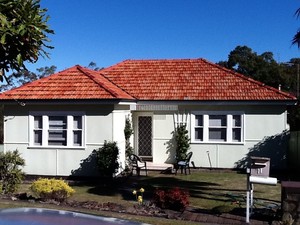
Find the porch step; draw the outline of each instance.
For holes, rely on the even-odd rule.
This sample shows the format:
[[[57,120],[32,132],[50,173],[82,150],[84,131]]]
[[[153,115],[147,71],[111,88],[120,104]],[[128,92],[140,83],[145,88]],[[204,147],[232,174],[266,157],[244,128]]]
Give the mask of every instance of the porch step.
[[[170,168],[171,169],[173,169],[173,164],[161,163],[159,163],[147,162],[147,169],[150,170],[166,170]]]

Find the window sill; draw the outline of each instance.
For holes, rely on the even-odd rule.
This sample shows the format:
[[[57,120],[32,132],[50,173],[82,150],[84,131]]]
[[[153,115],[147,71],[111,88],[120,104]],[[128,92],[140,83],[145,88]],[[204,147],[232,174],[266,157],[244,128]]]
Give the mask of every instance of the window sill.
[[[245,142],[207,142],[195,141],[191,141],[191,144],[210,144],[214,145],[212,144],[223,145],[245,145]]]
[[[79,147],[73,146],[29,146],[26,148],[31,149],[39,149],[54,150],[84,150],[87,148],[84,146],[77,146]]]

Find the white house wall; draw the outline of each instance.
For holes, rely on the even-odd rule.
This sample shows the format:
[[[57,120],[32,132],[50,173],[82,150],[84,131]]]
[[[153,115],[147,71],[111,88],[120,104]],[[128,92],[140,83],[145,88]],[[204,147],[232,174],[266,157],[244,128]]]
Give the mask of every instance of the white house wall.
[[[93,150],[102,147],[105,140],[110,141],[116,141],[120,150],[120,160],[122,168],[124,168],[125,154],[125,142],[124,135],[125,119],[130,113],[128,106],[98,105],[76,105],[54,106],[8,106],[5,107],[4,140],[4,151],[13,150],[18,149],[25,159],[26,165],[24,169],[27,174],[40,175],[46,175],[67,176],[73,173],[92,176],[97,175],[92,168],[81,168],[83,163],[88,161],[89,157]],[[258,146],[264,147],[265,141],[280,139],[280,134],[288,128],[286,121],[286,112],[284,106],[267,106],[255,105],[244,106],[240,105],[230,106],[222,105],[218,106],[212,105],[179,105],[179,112],[189,114],[194,111],[243,111],[245,124],[244,128],[245,142],[237,144],[191,143],[191,150],[194,153],[192,159],[196,167],[233,168],[253,151]],[[85,139],[86,147],[81,149],[37,148],[29,148],[29,113],[35,111],[84,111],[86,131]],[[175,154],[174,144],[172,138],[172,133],[175,127],[174,113],[179,113],[176,111],[132,111],[134,128],[136,129],[135,119],[140,115],[151,115],[153,119],[153,163],[169,163],[174,162]],[[283,145],[274,148],[268,147],[268,154],[277,155],[279,150],[283,149],[287,146]],[[191,121],[189,115],[187,122],[189,134],[191,136]],[[283,163],[278,156],[275,160],[277,164]],[[136,144],[133,140],[132,143],[136,150]],[[260,152],[261,155],[267,152]]]
[[[192,161],[196,167],[230,168],[234,168],[251,154],[248,153],[254,150],[258,144],[259,145],[263,146],[265,139],[271,140],[273,137],[280,136],[288,127],[285,108],[281,106],[264,106],[258,105],[240,106],[215,106],[211,105],[207,106],[193,106],[179,106],[179,112],[183,113],[189,114],[194,111],[214,111],[218,112],[223,111],[242,111],[244,114],[244,143],[191,143],[191,150],[193,153]],[[174,114],[179,113],[178,112],[160,111],[153,112],[153,163],[159,163],[157,164],[174,162],[175,152],[175,148],[171,149],[172,144],[172,133],[174,130]],[[252,153],[267,157],[271,155],[275,157],[272,163],[281,164],[275,166],[284,167],[281,160],[283,159],[275,158],[279,151],[285,152],[287,146],[284,144],[276,148],[276,153],[270,144],[268,151],[254,152]],[[188,127],[189,135],[191,135],[190,115],[188,118]],[[146,112],[135,111],[134,113],[135,117]]]
[[[4,151],[6,151],[18,149],[22,156],[25,160],[26,164],[24,168],[25,173],[32,175],[68,176],[74,173],[77,175],[92,176],[96,176],[94,169],[94,167],[82,169],[82,164],[89,159],[89,157],[93,150],[102,147],[105,140],[110,141],[116,141],[123,152],[125,148],[124,134],[125,118],[129,111],[113,112],[113,105],[101,106],[89,105],[79,106],[75,105],[67,106],[27,106],[23,107],[18,105],[19,106],[6,106],[4,114],[6,120],[4,124],[5,135],[4,136]],[[85,124],[86,130],[85,141],[86,145],[85,148],[78,149],[45,148],[29,148],[29,112],[38,111],[85,111]],[[120,158],[125,158],[124,152]]]

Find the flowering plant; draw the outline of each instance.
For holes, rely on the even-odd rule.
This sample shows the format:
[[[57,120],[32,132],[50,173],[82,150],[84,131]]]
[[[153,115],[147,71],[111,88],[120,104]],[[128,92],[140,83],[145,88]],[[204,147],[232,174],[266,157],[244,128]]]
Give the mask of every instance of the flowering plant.
[[[133,195],[137,196],[136,197],[136,201],[137,199],[138,204],[143,204],[143,193],[145,192],[144,188],[140,188],[139,190],[133,190],[132,194],[133,192]]]

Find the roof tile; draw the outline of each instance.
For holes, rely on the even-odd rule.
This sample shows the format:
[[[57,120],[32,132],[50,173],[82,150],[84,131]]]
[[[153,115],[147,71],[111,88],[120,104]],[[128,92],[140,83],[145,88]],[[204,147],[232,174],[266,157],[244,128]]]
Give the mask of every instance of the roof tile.
[[[176,59],[172,60],[127,60],[115,65],[99,71],[111,81],[139,100],[231,100],[295,100],[295,97],[259,82],[227,69],[202,59]]]
[[[275,100],[296,100],[295,97],[259,82],[209,62],[203,59],[175,59],[171,60],[127,60],[97,72],[77,65],[63,71],[0,94],[0,100],[9,99],[26,100],[51,100],[98,99],[157,100],[184,100],[207,101],[213,100],[222,101],[231,100],[229,101],[248,100],[258,101]]]
[[[75,66],[60,72],[22,86],[3,93],[0,95],[0,99],[20,99],[35,100],[46,99],[50,100],[61,99],[133,99],[130,95],[115,85],[95,71],[84,68],[80,66]]]

